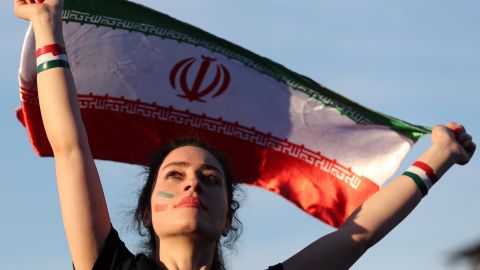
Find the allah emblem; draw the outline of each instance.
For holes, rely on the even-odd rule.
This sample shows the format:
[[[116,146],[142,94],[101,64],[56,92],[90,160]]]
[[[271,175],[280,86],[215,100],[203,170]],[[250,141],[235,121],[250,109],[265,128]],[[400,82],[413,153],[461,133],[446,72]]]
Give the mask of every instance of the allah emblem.
[[[204,83],[207,73],[217,58],[214,58],[202,55],[202,60],[199,68],[191,86],[186,81],[193,75],[191,70],[193,65],[197,60],[196,58],[192,57],[184,59],[175,64],[170,73],[170,83],[173,88],[177,90],[177,82],[179,87],[184,93],[177,96],[186,99],[191,102],[195,101],[204,102],[206,101],[202,98],[212,93],[214,93],[211,98],[215,98],[223,94],[229,85],[230,81],[230,73],[224,65],[216,63],[216,73],[212,80]]]

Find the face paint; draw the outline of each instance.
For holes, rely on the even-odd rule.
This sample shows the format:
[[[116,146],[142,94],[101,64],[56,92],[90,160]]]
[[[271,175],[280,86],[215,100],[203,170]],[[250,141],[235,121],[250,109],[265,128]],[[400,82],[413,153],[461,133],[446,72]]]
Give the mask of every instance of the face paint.
[[[154,207],[154,211],[157,212],[161,212],[167,210],[168,205],[166,204],[155,204]]]
[[[199,198],[191,196],[186,196],[188,197],[183,198],[179,203],[174,206],[174,208],[191,208],[206,209],[205,205],[199,200]]]
[[[160,191],[157,192],[157,196],[158,196],[170,199],[174,197],[174,195],[166,192]]]

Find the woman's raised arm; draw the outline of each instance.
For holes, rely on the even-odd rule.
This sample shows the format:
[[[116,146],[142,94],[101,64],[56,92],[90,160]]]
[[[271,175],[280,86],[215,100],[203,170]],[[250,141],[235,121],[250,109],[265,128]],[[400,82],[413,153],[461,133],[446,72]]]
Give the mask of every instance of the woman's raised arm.
[[[380,240],[405,218],[417,205],[422,200],[422,193],[427,190],[425,185],[429,180],[423,181],[427,175],[433,178],[441,177],[453,164],[466,164],[472,156],[475,150],[475,146],[470,135],[466,133],[464,127],[451,123],[447,126],[436,126],[432,133],[432,146],[417,160],[420,167],[413,167],[414,174],[401,175],[371,197],[353,213],[340,229],[317,240],[283,263],[284,270],[305,269],[347,269],[351,266],[372,246]],[[429,171],[428,166],[434,171]],[[424,168],[426,173],[422,173]],[[418,184],[413,180],[415,178]],[[419,175],[423,177],[415,177]]]
[[[53,149],[55,160],[58,189],[63,221],[72,258],[76,269],[92,269],[110,229],[111,224],[99,176],[90,151],[86,131],[81,118],[74,81],[71,73],[68,67],[52,67],[58,65],[65,66],[63,59],[54,53],[50,53],[52,47],[56,48],[64,47],[61,16],[64,1],[58,0],[35,1],[15,0],[14,5],[15,13],[17,17],[31,21],[34,29],[37,50],[42,49],[46,54],[37,58],[42,66],[37,76],[37,82],[41,112],[44,125],[48,139]],[[54,44],[59,46],[44,47]]]

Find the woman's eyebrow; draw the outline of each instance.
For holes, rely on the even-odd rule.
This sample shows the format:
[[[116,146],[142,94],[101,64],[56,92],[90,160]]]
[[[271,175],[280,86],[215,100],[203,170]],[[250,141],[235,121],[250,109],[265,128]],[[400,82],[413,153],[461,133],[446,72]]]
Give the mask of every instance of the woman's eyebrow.
[[[224,177],[224,173],[218,168],[212,165],[206,164],[204,164],[200,167],[203,169],[208,169],[213,170],[220,174],[220,175]]]
[[[175,161],[170,163],[169,163],[162,168],[162,170],[170,166],[189,167],[191,164],[188,162],[179,161]],[[215,166],[207,164],[202,164],[200,168],[203,169],[208,169],[213,170],[217,172],[222,176],[224,177],[224,173],[220,169]]]
[[[188,167],[190,166],[190,163],[186,162],[177,161],[169,163],[162,168],[162,170],[170,166]]]

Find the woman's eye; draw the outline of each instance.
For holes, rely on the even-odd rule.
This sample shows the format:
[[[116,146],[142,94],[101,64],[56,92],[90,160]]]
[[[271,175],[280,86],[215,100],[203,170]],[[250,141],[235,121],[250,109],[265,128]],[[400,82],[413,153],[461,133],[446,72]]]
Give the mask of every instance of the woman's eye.
[[[215,174],[204,174],[203,178],[209,182],[215,183],[219,183],[219,177]]]
[[[171,171],[167,173],[165,178],[168,179],[178,180],[183,178],[183,174],[177,171]]]

